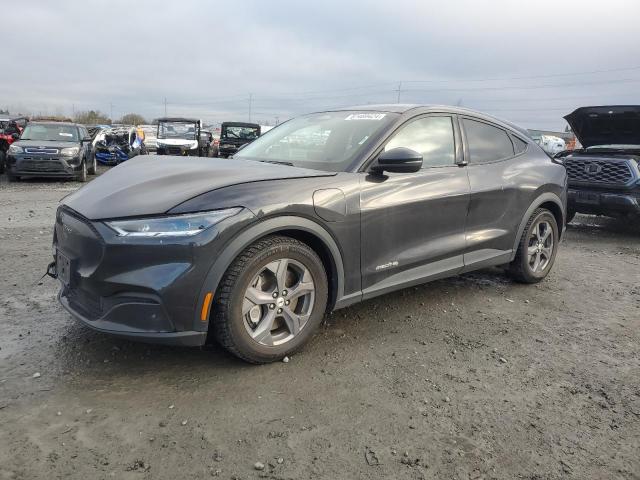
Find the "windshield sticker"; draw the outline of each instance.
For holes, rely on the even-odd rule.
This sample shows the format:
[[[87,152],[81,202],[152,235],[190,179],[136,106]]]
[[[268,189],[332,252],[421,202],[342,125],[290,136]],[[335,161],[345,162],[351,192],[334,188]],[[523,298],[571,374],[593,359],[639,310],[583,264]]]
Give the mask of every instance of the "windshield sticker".
[[[60,136],[68,137],[72,137],[74,135],[70,133],[60,132],[59,133]]]
[[[371,120],[378,121],[382,119],[387,115],[383,113],[360,113],[358,114],[350,114],[344,119],[347,120]]]

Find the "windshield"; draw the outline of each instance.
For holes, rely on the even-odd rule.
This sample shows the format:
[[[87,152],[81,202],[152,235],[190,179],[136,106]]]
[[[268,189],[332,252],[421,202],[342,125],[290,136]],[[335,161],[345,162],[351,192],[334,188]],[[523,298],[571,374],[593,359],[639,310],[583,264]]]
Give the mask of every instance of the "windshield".
[[[319,113],[303,116],[289,121],[271,130],[234,155],[234,158],[241,158],[284,163],[302,167],[335,172],[344,171],[351,163],[356,155],[366,147],[372,137],[396,118],[396,114],[377,112],[359,112],[341,111]]]
[[[197,124],[193,123],[171,122],[158,123],[158,133],[157,138],[163,139],[171,138],[191,140],[196,140],[196,130]]]
[[[49,125],[39,124],[28,124],[22,134],[21,140],[52,141],[73,142],[79,142],[78,132],[78,128],[72,125],[57,125],[53,124]]]
[[[249,140],[253,140],[258,137],[259,133],[259,129],[255,127],[243,126],[223,126],[221,132],[221,138],[238,139]]]

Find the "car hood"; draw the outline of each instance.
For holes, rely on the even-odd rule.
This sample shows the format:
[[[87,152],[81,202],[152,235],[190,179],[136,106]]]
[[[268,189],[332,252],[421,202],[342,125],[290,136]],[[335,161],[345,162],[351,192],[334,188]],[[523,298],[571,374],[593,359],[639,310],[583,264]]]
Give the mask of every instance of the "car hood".
[[[91,220],[162,214],[183,202],[201,194],[224,187],[245,183],[274,180],[330,176],[334,173],[248,160],[235,160],[193,157],[151,156],[138,156],[113,168],[79,190],[63,199],[62,203]]]
[[[19,140],[15,142],[15,145],[22,147],[35,147],[54,148],[59,149],[79,146],[79,142],[67,142],[53,141],[31,140]]]
[[[632,105],[628,106],[604,106],[582,107],[564,117],[567,121],[577,138],[584,147],[599,145],[620,145],[625,144],[640,145],[640,105]]]

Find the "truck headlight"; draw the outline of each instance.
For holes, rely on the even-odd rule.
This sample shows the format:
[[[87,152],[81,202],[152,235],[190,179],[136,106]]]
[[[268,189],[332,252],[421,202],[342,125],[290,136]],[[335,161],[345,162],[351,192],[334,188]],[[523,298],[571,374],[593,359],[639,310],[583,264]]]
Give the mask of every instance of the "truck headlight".
[[[63,148],[60,150],[60,154],[64,156],[72,157],[77,155],[79,153],[80,149],[79,147],[66,147],[68,148]]]
[[[8,153],[10,154],[16,154],[23,153],[23,147],[13,144],[9,146]]]
[[[242,209],[238,207],[221,210],[218,210],[200,213],[161,217],[155,217],[125,220],[119,220],[106,222],[106,225],[113,229],[120,237],[183,237],[194,236],[221,221],[238,213]]]

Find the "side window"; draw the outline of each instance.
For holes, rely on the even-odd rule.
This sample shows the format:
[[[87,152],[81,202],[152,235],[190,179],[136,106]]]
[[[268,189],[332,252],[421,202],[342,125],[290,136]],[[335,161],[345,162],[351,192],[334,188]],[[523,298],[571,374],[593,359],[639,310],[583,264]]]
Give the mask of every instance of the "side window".
[[[485,123],[468,119],[463,119],[464,126],[469,150],[471,164],[485,163],[507,158],[514,155],[514,147],[507,133],[501,129]]]
[[[454,135],[451,116],[428,116],[411,122],[400,129],[388,142],[385,147],[385,151],[393,148],[402,147],[411,149],[423,155],[423,168],[454,165],[455,157]]]
[[[519,154],[523,152],[527,149],[527,143],[517,137],[513,136],[512,135],[512,139],[516,155],[517,154]]]

